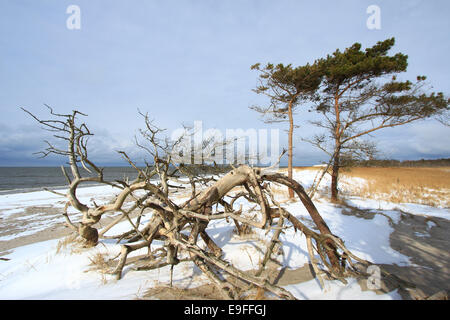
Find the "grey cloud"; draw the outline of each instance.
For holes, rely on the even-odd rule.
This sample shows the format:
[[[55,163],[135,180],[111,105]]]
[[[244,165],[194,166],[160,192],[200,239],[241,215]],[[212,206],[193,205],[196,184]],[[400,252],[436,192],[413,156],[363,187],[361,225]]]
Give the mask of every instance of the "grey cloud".
[[[66,149],[64,142],[53,137],[51,132],[42,129],[37,125],[10,126],[0,122],[0,165],[5,166],[21,166],[25,165],[46,166],[65,164],[68,161],[62,156],[51,156],[41,159],[35,153],[44,150],[47,146],[44,141],[47,140],[59,148]],[[130,153],[130,157],[140,154],[132,141],[128,141],[124,138],[116,137],[108,132],[106,129],[97,129],[98,133],[91,138],[88,144],[88,149],[90,158],[101,165],[106,163],[112,165],[124,164],[116,150],[124,150]]]
[[[450,128],[444,126],[434,121],[427,121],[414,123],[407,126],[386,130],[378,135],[375,140],[378,140],[378,146],[386,158],[394,158],[399,160],[429,158],[446,158],[450,157]]]

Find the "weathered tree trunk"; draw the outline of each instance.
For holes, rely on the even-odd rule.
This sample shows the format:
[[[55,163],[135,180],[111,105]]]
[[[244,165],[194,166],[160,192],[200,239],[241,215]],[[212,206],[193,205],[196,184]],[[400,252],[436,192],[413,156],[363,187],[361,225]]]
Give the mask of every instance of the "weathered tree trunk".
[[[294,190],[307,210],[310,216],[322,235],[332,235],[332,234],[328,226],[319,213],[317,209],[311,199],[307,194],[304,189],[299,183],[280,174],[264,176],[265,180],[281,183],[287,186],[292,190]],[[328,247],[326,251],[329,260],[335,272],[339,273],[340,266],[338,254],[336,250],[336,247],[331,240],[327,240],[326,243]]]
[[[249,175],[253,172],[250,168],[246,166],[241,166],[229,172],[213,185],[203,191],[197,196],[193,199],[189,200],[187,204],[186,209],[193,211],[196,211],[207,203],[214,205],[228,193],[232,189],[237,186],[242,185],[249,180]]]
[[[84,124],[75,126],[76,111],[68,115],[51,114],[66,120],[43,120],[39,122],[52,130],[66,134],[69,138],[59,137],[69,142],[69,149],[65,151],[50,146],[46,154],[54,153],[68,156],[74,180],[69,178],[67,172],[62,168],[70,188],[65,195],[54,191],[58,195],[65,196],[68,200],[63,214],[69,226],[79,234],[90,245],[95,246],[101,238],[128,240],[122,247],[121,253],[114,260],[118,259],[116,267],[110,272],[120,279],[129,254],[142,248],[148,247],[148,255],[143,259],[148,261],[147,265],[141,265],[141,259],[136,267],[146,269],[158,268],[169,265],[173,266],[181,262],[192,261],[207,275],[220,290],[226,298],[240,298],[237,288],[248,290],[248,284],[273,293],[282,298],[294,299],[288,291],[269,282],[266,276],[256,277],[238,269],[222,258],[222,250],[206,232],[210,221],[224,219],[228,222],[231,218],[237,226],[252,227],[266,230],[266,236],[270,229],[276,230],[271,243],[267,248],[264,260],[260,265],[260,274],[265,268],[265,264],[270,258],[284,226],[283,221],[288,221],[309,238],[308,250],[312,263],[318,263],[314,257],[314,249],[320,256],[321,262],[334,278],[344,281],[345,262],[351,267],[351,263],[341,256],[337,249],[344,251],[347,256],[353,257],[343,244],[342,240],[333,235],[301,185],[292,178],[293,134],[292,103],[289,112],[290,127],[289,146],[289,165],[288,176],[274,173],[269,169],[255,168],[243,165],[234,169],[197,194],[195,190],[195,180],[189,176],[189,182],[180,183],[193,185],[192,198],[181,204],[171,199],[170,188],[181,188],[169,185],[168,180],[180,181],[170,167],[172,165],[180,170],[177,164],[173,162],[169,152],[166,158],[160,158],[157,152],[161,147],[155,135],[161,130],[152,126],[146,115],[147,130],[143,134],[156,151],[145,149],[154,155],[154,168],[147,167],[143,170],[139,169],[125,153],[120,151],[123,156],[138,172],[138,176],[133,182],[121,181],[110,182],[103,179],[103,171],[88,160],[85,139],[92,134]],[[319,232],[313,231],[303,224],[277,202],[270,186],[270,181],[288,187],[290,196],[297,194],[309,213]],[[77,197],[76,191],[80,185],[87,182],[95,182],[112,186],[121,190],[113,202],[98,206],[93,200],[93,207],[82,203]],[[103,215],[110,212],[122,213],[119,217],[99,232],[93,225],[99,222]],[[130,224],[131,229],[117,236],[105,236],[106,232],[126,218]],[[242,203],[239,210],[232,207],[236,199],[242,197],[256,205],[245,212]],[[70,205],[83,215],[82,220],[78,223],[71,223],[67,210]],[[88,172],[97,172],[97,177],[82,177],[77,166],[79,162]],[[140,219],[146,214],[151,214],[150,221],[140,229]],[[151,250],[153,240],[165,241],[163,247]],[[244,189],[236,195],[229,194],[235,186]],[[206,245],[206,249],[197,245],[199,235]],[[261,210],[251,217],[246,215],[259,206]],[[151,179],[155,175],[159,176],[160,183],[155,185]],[[131,214],[139,209],[137,219],[133,221]],[[135,203],[129,208],[126,200],[132,198]],[[189,254],[189,258],[182,258],[180,250]],[[237,282],[226,279],[225,274],[235,278]],[[224,198],[229,196],[232,200],[228,203]],[[190,231],[189,236],[181,232]],[[137,191],[144,192],[139,197]],[[274,219],[279,219],[276,227]]]

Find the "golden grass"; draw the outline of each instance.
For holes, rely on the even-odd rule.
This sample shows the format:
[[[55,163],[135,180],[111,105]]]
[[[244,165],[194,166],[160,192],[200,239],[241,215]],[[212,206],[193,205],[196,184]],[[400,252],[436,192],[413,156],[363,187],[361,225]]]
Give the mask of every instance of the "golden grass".
[[[359,196],[363,198],[368,198],[388,201],[396,203],[415,203],[439,207],[450,208],[450,167],[356,167],[352,168],[344,168],[340,170],[341,191],[341,195],[347,196],[348,195]],[[369,182],[365,185],[351,185],[351,179],[350,184],[346,184],[346,178],[361,178]],[[295,172],[306,170],[318,171],[324,168],[318,167],[294,167]],[[274,193],[279,196],[287,199],[287,190],[284,188],[276,188]],[[280,168],[279,172],[287,172],[287,168]]]
[[[361,178],[369,182],[365,185],[345,186],[350,189],[345,191],[345,195],[351,195],[397,203],[415,203],[439,207],[450,208],[450,167],[423,167],[418,168],[396,167],[356,167],[352,168],[341,169],[340,174],[341,178],[341,182],[345,183],[346,178]],[[308,170],[318,170],[321,168],[313,167],[296,167],[295,171]]]
[[[402,167],[380,168],[360,168],[353,168],[343,171],[341,178],[352,177],[362,178],[368,181],[368,184],[355,190],[358,196],[387,200],[385,201],[400,203],[404,202],[417,203],[434,206],[450,208],[450,168],[446,167],[426,168],[406,168]]]
[[[58,254],[64,251],[69,248],[71,248],[71,253],[73,253],[78,250],[76,249],[74,249],[73,245],[77,243],[77,234],[73,233],[65,237],[58,241],[56,249],[56,254]]]
[[[101,283],[103,284],[107,284],[107,280],[105,275],[109,272],[110,268],[109,260],[106,253],[102,253],[98,252],[97,253],[89,257],[91,269],[89,270],[98,271],[101,275]]]

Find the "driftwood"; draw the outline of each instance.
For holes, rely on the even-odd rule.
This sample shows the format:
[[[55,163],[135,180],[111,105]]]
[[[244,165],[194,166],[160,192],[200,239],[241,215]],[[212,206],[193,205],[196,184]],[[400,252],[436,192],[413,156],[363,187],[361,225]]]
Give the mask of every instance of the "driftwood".
[[[56,132],[55,137],[66,141],[67,149],[56,148],[48,142],[48,148],[43,152],[43,156],[53,153],[69,157],[70,175],[63,166],[62,171],[68,182],[67,203],[63,214],[68,225],[84,239],[87,245],[94,246],[103,238],[115,238],[123,246],[111,273],[120,280],[130,252],[148,247],[148,256],[135,270],[148,270],[191,260],[211,281],[227,299],[238,299],[241,291],[256,286],[260,292],[268,291],[283,299],[294,299],[293,295],[286,290],[269,282],[263,273],[284,228],[293,227],[306,237],[309,255],[316,274],[323,286],[322,274],[326,273],[329,277],[345,281],[344,277],[359,270],[353,266],[352,260],[367,263],[351,254],[342,241],[332,233],[303,187],[296,181],[282,174],[267,169],[255,168],[244,165],[234,168],[225,174],[206,178],[195,173],[195,167],[175,163],[170,152],[180,140],[172,143],[157,138],[161,130],[152,125],[145,114],[146,129],[141,132],[150,147],[137,143],[153,157],[152,164],[140,169],[123,151],[119,153],[138,172],[135,181],[105,181],[103,171],[88,159],[86,138],[92,135],[85,124],[77,124],[77,116],[84,115],[76,110],[69,114],[56,114],[49,108],[55,119],[41,120],[25,110],[48,130]],[[239,233],[245,228],[255,228],[274,231],[259,267],[255,275],[240,270],[222,258],[222,250],[208,234],[208,226],[211,221],[220,219],[234,224]],[[87,182],[94,182],[109,185],[120,190],[115,200],[108,204],[99,206],[94,202],[93,206],[81,202],[77,197],[77,188]],[[273,185],[286,186],[297,195],[314,222],[316,230],[311,230],[276,200],[272,189]],[[190,199],[181,204],[173,202],[173,193],[184,186],[193,187]],[[130,227],[127,232],[114,236],[105,235],[112,227],[123,221],[129,221]],[[253,207],[256,218],[246,216],[242,207],[236,208],[237,198],[242,198]],[[116,219],[102,229],[97,229],[98,223],[106,213],[121,213]],[[66,211],[70,205],[82,214],[81,222],[73,222]],[[165,241],[163,247],[152,251],[151,247],[154,240]],[[95,175],[87,177],[81,175],[80,166]],[[145,216],[150,218],[143,228],[139,222]]]

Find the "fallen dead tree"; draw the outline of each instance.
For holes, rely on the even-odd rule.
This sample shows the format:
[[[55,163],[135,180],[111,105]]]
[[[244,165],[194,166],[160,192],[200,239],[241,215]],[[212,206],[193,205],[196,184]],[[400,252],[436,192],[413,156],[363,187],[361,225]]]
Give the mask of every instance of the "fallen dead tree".
[[[227,299],[238,299],[242,291],[254,287],[270,292],[283,299],[295,299],[290,292],[271,283],[263,272],[272,256],[276,245],[280,243],[280,233],[287,228],[294,228],[305,237],[312,266],[323,287],[323,275],[345,282],[345,277],[359,272],[354,262],[369,264],[355,256],[346,248],[342,240],[332,233],[302,186],[296,181],[269,168],[263,169],[242,165],[223,175],[208,177],[196,173],[195,166],[187,166],[174,162],[171,152],[181,139],[173,142],[159,137],[162,130],[154,126],[144,114],[146,129],[140,131],[148,145],[137,143],[152,156],[152,163],[140,168],[122,151],[118,152],[138,172],[135,181],[108,181],[104,179],[103,170],[88,158],[87,139],[93,135],[85,124],[78,122],[78,116],[84,115],[76,110],[69,114],[57,114],[49,107],[52,119],[42,120],[25,110],[45,128],[54,133],[54,137],[65,142],[66,150],[49,143],[42,156],[53,154],[65,156],[69,159],[70,172],[61,167],[68,184],[67,194],[56,193],[67,198],[67,203],[63,214],[68,225],[90,246],[94,246],[103,238],[113,238],[122,244],[121,253],[115,259],[115,266],[110,272],[121,278],[130,253],[143,248],[148,248],[148,253],[135,270],[155,269],[191,260],[211,281]],[[242,271],[224,259],[222,249],[208,234],[208,227],[211,221],[220,219],[234,224],[238,233],[247,228],[255,228],[273,232],[257,271],[255,275]],[[314,230],[310,229],[277,201],[273,191],[273,185],[289,187],[296,194],[307,210],[315,226]],[[91,182],[108,185],[118,189],[119,193],[112,202],[102,205],[82,203],[77,196],[77,190],[81,185]],[[186,187],[191,187],[191,198],[181,204],[174,201],[173,192]],[[129,222],[129,230],[119,235],[107,236],[107,231],[124,220]],[[242,206],[237,207],[236,201],[241,198],[253,206],[254,217],[246,216]],[[118,217],[106,226],[99,228],[99,220],[109,213],[120,213]],[[68,213],[70,205],[83,215],[81,221],[73,222]],[[156,240],[164,241],[164,246],[152,250],[152,243]],[[81,175],[80,166],[90,173],[89,177]],[[141,227],[144,216],[149,220]]]

